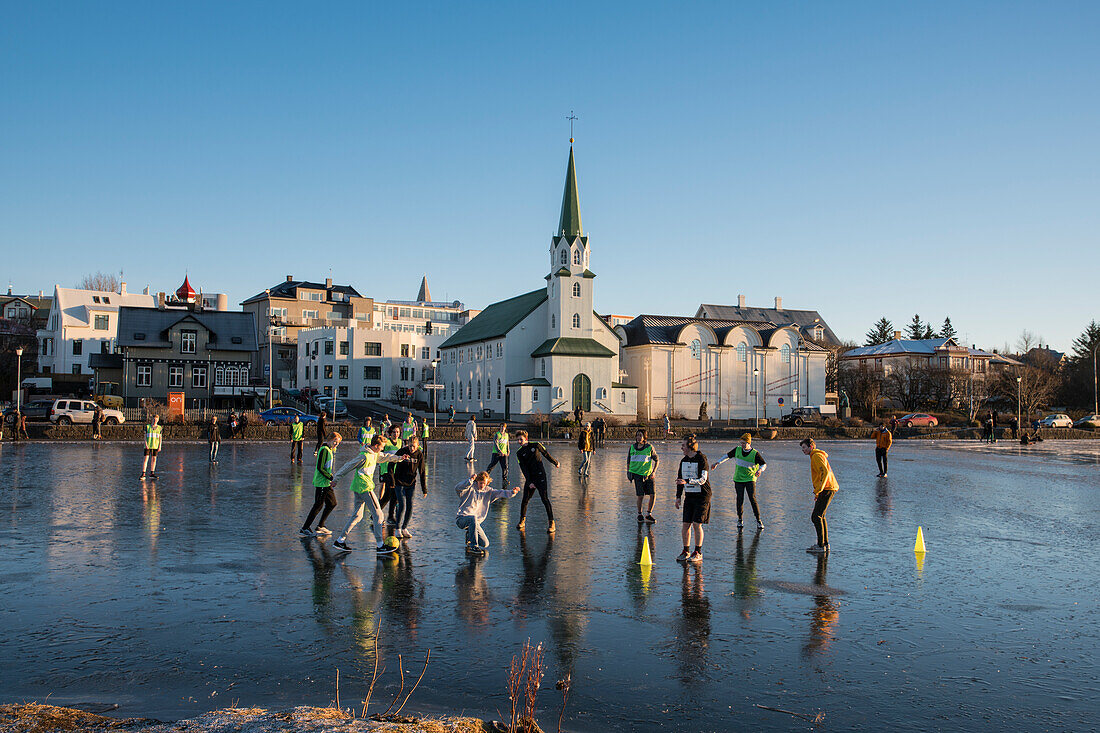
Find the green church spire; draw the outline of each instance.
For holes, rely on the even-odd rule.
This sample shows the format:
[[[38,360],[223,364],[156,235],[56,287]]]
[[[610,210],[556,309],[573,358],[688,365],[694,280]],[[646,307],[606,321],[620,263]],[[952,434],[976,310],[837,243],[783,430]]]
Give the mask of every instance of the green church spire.
[[[580,211],[573,149],[571,144],[559,225],[556,235],[571,238],[581,236],[582,232]]]

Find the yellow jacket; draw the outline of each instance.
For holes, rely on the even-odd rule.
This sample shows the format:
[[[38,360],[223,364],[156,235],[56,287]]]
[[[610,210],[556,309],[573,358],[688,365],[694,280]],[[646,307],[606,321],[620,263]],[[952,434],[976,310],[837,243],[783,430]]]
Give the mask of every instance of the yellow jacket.
[[[829,489],[838,490],[839,486],[828,460],[828,454],[824,451],[816,448],[810,453],[811,465],[811,479],[814,495],[817,496],[821,491]]]
[[[880,429],[876,429],[875,433],[876,447],[889,450],[892,444],[892,435],[889,430]]]

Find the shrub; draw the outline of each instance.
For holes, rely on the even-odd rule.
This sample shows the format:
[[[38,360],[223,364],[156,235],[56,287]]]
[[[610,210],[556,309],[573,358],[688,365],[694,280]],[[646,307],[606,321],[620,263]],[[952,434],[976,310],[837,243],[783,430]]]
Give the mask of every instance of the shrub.
[[[835,417],[828,417],[824,419],[824,426],[831,428],[836,428],[841,426],[842,424],[841,420]]]
[[[852,427],[862,427],[865,425],[865,421],[858,417],[853,417],[845,419],[845,425]]]

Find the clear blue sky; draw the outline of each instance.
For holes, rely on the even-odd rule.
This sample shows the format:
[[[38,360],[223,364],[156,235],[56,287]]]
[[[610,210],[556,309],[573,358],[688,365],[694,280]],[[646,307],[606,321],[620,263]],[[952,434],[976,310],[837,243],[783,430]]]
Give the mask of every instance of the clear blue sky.
[[[187,268],[194,285],[241,300],[291,274],[309,280],[332,276],[377,299],[412,298],[425,272],[434,296],[480,305],[543,286],[567,160],[568,112],[577,110],[576,149],[583,222],[591,237],[600,312],[692,314],[700,302],[768,304],[779,294],[789,308],[817,308],[841,336],[858,340],[881,314],[901,327],[916,311],[938,326],[947,314],[971,343],[998,348],[1027,328],[1061,349],[1100,311],[1096,282],[1100,253],[1100,4],[1086,2],[886,3],[877,2],[553,3],[15,3],[0,3],[0,232],[6,279],[20,292],[72,284],[88,271],[123,269],[130,288],[174,289]]]

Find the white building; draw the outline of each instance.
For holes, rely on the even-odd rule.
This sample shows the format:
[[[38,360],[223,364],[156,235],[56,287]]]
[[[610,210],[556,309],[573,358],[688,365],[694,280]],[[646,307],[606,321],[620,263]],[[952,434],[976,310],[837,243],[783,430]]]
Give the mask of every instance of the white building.
[[[432,360],[439,358],[439,348],[446,337],[442,335],[375,329],[343,327],[325,327],[299,330],[297,349],[297,384],[299,388],[314,388],[325,394],[345,399],[396,399],[394,388],[414,390],[414,398],[425,402],[430,398],[423,386],[432,382]]]
[[[439,402],[465,412],[488,412],[507,419],[580,410],[633,417],[637,414],[636,388],[619,382],[619,340],[613,329],[593,311],[594,274],[590,269],[590,242],[582,231],[573,151],[571,146],[559,225],[549,244],[550,270],[543,288],[490,305],[443,344],[439,380],[445,387]]]
[[[422,280],[416,301],[389,300],[384,303],[374,302],[375,327],[385,330],[408,333],[441,335],[445,337],[452,335],[481,311],[468,309],[461,301],[437,302],[432,300],[425,275]]]
[[[670,316],[641,315],[618,329],[623,345],[621,360],[629,382],[638,385],[639,413],[648,420],[664,415],[697,419],[701,403],[706,401],[708,417],[715,419],[777,418],[796,407],[824,404],[827,350],[801,337],[799,325],[777,325],[764,321],[729,321]]]

